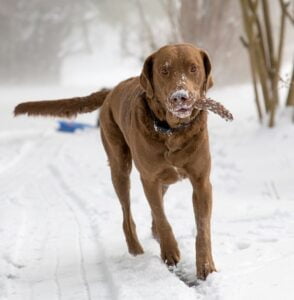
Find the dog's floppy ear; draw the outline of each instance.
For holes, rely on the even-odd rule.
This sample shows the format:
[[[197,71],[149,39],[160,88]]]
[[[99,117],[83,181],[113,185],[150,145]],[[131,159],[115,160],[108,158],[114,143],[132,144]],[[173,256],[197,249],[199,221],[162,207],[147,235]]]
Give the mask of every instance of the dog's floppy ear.
[[[209,57],[207,53],[203,50],[201,50],[201,55],[202,57],[205,70],[206,79],[204,85],[204,90],[205,92],[210,88],[213,86],[213,81],[211,73],[211,62]]]
[[[142,72],[140,76],[140,83],[142,87],[145,91],[148,98],[152,98],[154,93],[153,88],[153,62],[154,56],[153,54],[148,57],[147,58],[144,63]]]

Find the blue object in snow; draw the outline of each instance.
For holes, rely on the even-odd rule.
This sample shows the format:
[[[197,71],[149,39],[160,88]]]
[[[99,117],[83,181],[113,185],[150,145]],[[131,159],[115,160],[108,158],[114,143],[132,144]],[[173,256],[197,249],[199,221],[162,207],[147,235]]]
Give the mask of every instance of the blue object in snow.
[[[83,130],[87,128],[94,128],[95,126],[89,124],[76,122],[72,121],[64,121],[60,120],[59,122],[58,120],[59,126],[57,130],[61,132],[64,132],[73,133],[77,130]]]

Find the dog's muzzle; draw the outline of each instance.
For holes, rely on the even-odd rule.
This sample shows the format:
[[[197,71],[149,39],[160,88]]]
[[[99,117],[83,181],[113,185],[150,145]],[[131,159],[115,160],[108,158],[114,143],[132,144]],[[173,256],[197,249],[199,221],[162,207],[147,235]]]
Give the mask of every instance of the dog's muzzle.
[[[174,92],[168,98],[168,110],[174,115],[179,118],[184,118],[188,117],[192,114],[193,108],[193,106],[195,102],[195,97],[190,93],[186,90],[182,89]]]

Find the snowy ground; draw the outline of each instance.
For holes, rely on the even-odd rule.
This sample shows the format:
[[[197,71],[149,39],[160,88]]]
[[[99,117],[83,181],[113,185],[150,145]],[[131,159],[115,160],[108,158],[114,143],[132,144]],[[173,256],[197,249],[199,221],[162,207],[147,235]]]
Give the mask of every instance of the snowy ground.
[[[214,189],[214,206],[212,226],[213,250],[218,272],[209,276],[206,282],[197,282],[196,286],[190,288],[166,268],[159,258],[159,245],[151,238],[150,227],[151,222],[150,213],[136,171],[132,175],[132,205],[139,236],[146,254],[135,258],[128,254],[121,227],[122,219],[120,207],[112,187],[105,154],[100,139],[98,130],[94,129],[74,134],[63,134],[55,131],[56,120],[30,119],[23,117],[14,119],[11,113],[14,105],[21,100],[44,98],[53,98],[86,94],[94,89],[49,88],[13,89],[1,88],[0,109],[0,299],[18,300],[151,299],[247,299],[293,299],[294,285],[294,162],[293,158],[294,140],[294,130],[288,111],[282,111],[278,114],[281,119],[277,128],[270,130],[257,124],[251,96],[251,87],[244,86],[213,91],[210,95],[223,102],[233,113],[236,120],[230,124],[211,114],[209,118],[211,148],[213,161],[212,178]],[[195,229],[191,198],[191,187],[186,180],[171,187],[166,196],[166,210],[181,249],[182,260],[178,267],[187,279],[194,280],[195,269],[194,252]],[[78,118],[94,123],[96,117],[94,113]]]

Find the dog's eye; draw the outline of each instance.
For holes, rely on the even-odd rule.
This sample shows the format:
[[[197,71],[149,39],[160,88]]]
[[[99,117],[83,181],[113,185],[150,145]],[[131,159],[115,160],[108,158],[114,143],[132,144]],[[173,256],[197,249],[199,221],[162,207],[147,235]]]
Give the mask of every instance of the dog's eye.
[[[161,74],[164,75],[168,75],[169,73],[168,69],[166,67],[162,67],[160,71]]]
[[[193,73],[197,71],[197,66],[193,64],[192,66],[191,64],[190,71],[190,72],[194,72]]]

